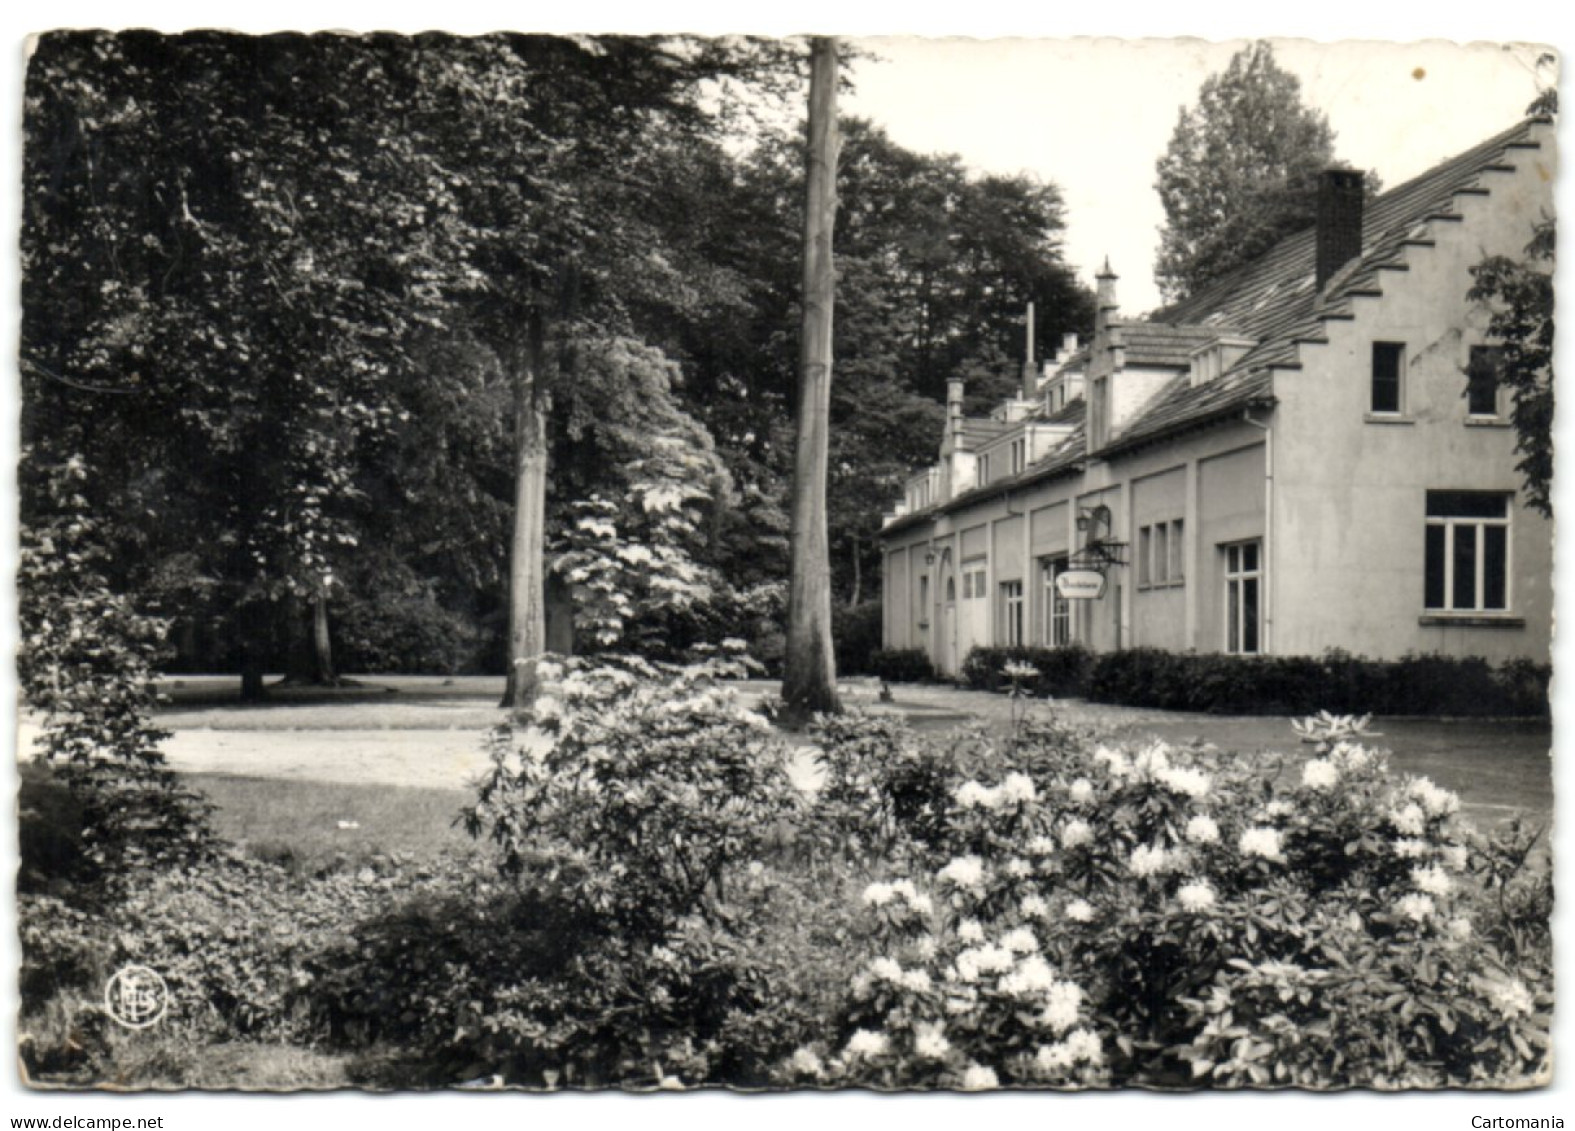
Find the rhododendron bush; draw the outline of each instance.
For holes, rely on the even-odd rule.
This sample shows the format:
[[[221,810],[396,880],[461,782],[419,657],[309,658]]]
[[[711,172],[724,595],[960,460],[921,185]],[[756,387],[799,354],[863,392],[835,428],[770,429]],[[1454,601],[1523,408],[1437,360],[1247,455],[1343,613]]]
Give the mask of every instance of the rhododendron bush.
[[[1427,780],[1393,774],[1383,754],[1361,743],[1358,723],[1325,717],[1301,725],[1316,754],[1299,765],[1155,743],[1126,747],[1086,740],[1051,726],[1022,725],[999,745],[996,773],[954,779],[937,838],[932,825],[892,853],[893,872],[863,892],[878,948],[851,983],[831,1030],[797,1051],[780,1069],[784,1080],[897,1087],[1092,1084],[1418,1087],[1526,1082],[1547,1073],[1551,975],[1544,906],[1510,890],[1536,887],[1546,879],[1505,872],[1506,841],[1481,837],[1459,818],[1459,798]],[[867,725],[909,747],[921,741],[882,722]],[[846,740],[859,725],[844,720],[830,737]]]

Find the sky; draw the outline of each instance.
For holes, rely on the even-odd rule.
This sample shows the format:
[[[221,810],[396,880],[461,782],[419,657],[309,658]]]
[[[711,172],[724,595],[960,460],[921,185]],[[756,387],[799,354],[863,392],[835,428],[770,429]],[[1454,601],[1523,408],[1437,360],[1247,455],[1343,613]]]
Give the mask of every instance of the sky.
[[[1152,270],[1164,215],[1154,184],[1156,162],[1166,147],[1183,106],[1194,106],[1204,78],[1223,69],[1244,41],[1209,42],[1198,39],[904,39],[859,41],[880,59],[858,62],[844,112],[873,119],[904,147],[925,153],[954,153],[976,171],[1007,174],[1026,172],[1061,186],[1067,206],[1066,256],[1088,286],[1106,256],[1120,280],[1117,294],[1124,312],[1137,315],[1160,304]],[[1278,63],[1301,80],[1303,102],[1327,115],[1336,133],[1336,155],[1358,168],[1375,170],[1390,188],[1515,123],[1538,91],[1537,47],[1435,42],[1417,44],[1351,43],[1333,45],[1284,39],[1274,43]],[[1539,75],[1545,83],[1556,77],[1547,66]]]
[[[272,0],[266,5],[222,5],[209,0],[54,0],[0,11],[0,118],[8,127],[0,141],[0,291],[9,301],[0,304],[0,572],[8,579],[15,569],[15,469],[19,123],[23,35],[49,27],[226,27],[255,32],[294,29],[664,31],[1012,36],[1127,36],[1128,43],[882,45],[889,64],[860,67],[858,93],[844,107],[880,120],[898,141],[916,150],[954,152],[982,171],[1031,171],[1064,187],[1069,202],[1069,257],[1085,279],[1108,252],[1129,314],[1153,305],[1151,273],[1159,214],[1152,169],[1177,117],[1207,74],[1224,66],[1241,37],[1279,36],[1400,41],[1428,38],[1575,44],[1575,22],[1555,0],[1432,0],[1425,6],[1362,0],[1310,0],[1270,5],[1258,0],[1125,0],[1120,4],[1003,0],[873,2],[813,0],[767,6],[730,0],[585,0],[555,5],[479,0]],[[537,1128],[636,1124],[656,1130],[749,1127],[754,1131],[899,1125],[910,1131],[974,1124],[1037,1128],[1160,1121],[1174,1131],[1394,1127],[1469,1128],[1474,1117],[1571,1115],[1575,1011],[1565,999],[1555,1021],[1561,1068],[1553,1089],[1524,1095],[1352,1095],[880,1097],[558,1097],[548,1101],[482,1096],[320,1097],[308,1098],[43,1096],[22,1091],[13,1066],[0,1071],[0,1111],[7,1115],[162,1116],[169,1131],[219,1126],[235,1131],[375,1125],[395,1129],[518,1123]],[[1342,158],[1377,170],[1389,186],[1511,124],[1535,91],[1520,63],[1489,80],[1496,53],[1420,47],[1357,52],[1290,44],[1279,47],[1279,60],[1302,78],[1306,100],[1329,113]],[[1575,823],[1560,805],[1559,985],[1575,986],[1575,903],[1565,882],[1575,855]],[[1575,797],[1575,718],[1565,677],[1555,703],[1556,793]],[[0,1044],[14,1036],[16,939],[9,926],[0,933]],[[0,657],[15,650],[14,595],[0,582]],[[1575,588],[1575,553],[1558,545],[1560,606]],[[0,664],[0,733],[16,686],[11,664]],[[1575,514],[1575,476],[1561,476],[1555,507]],[[1575,663],[1571,633],[1561,632],[1554,660],[1561,673]],[[15,875],[12,838],[0,834],[0,873]],[[1560,453],[1575,450],[1575,413],[1559,429]],[[1202,36],[1207,41],[1132,44],[1140,36]],[[1571,373],[1570,334],[1561,336],[1558,368]],[[1566,215],[1575,215],[1567,173],[1558,192]],[[1560,294],[1572,294],[1568,256],[1560,269]],[[6,775],[0,795],[14,797],[14,777]]]

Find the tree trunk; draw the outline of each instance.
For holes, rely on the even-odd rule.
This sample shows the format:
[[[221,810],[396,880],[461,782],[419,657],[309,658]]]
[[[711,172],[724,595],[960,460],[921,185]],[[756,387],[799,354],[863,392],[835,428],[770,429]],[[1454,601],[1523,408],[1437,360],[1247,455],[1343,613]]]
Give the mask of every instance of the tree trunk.
[[[838,713],[831,620],[831,585],[826,506],[827,453],[834,291],[832,240],[836,206],[835,173],[838,145],[836,121],[837,43],[833,37],[812,39],[804,253],[800,389],[791,530],[792,549],[783,694],[786,722],[799,725],[815,713]]]
[[[319,587],[313,598],[313,621],[312,634],[315,682],[332,686],[338,683],[332,655],[326,587]]]
[[[508,670],[503,705],[518,715],[529,709],[535,699],[538,681],[535,665],[546,649],[544,524],[548,457],[547,418],[550,407],[545,371],[545,329],[541,314],[533,313],[527,321],[526,340],[514,359],[515,469],[515,504],[509,562],[510,594]]]
[[[862,579],[861,562],[861,550],[859,538],[855,534],[852,538],[852,554],[853,576],[852,590],[848,605],[850,609],[855,608],[860,604]]]

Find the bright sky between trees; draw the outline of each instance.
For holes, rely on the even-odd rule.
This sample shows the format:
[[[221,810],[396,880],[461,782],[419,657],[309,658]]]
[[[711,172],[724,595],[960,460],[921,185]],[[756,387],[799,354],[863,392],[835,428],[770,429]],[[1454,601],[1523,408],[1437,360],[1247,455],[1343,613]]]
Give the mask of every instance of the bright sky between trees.
[[[1154,186],[1156,162],[1168,143],[1182,107],[1194,105],[1203,80],[1224,68],[1244,40],[1211,42],[1195,39],[903,39],[863,39],[857,45],[879,57],[857,64],[854,93],[844,100],[844,112],[872,118],[903,146],[921,152],[957,153],[975,171],[1003,173],[1027,171],[1061,186],[1068,206],[1067,257],[1087,285],[1106,256],[1120,278],[1119,296],[1124,312],[1136,315],[1160,305],[1152,271],[1164,215]],[[1375,169],[1388,189],[1513,124],[1555,71],[1535,66],[1540,50],[1534,45],[1342,43],[1274,40],[1277,62],[1300,79],[1303,102],[1326,113],[1336,134],[1336,154],[1359,169]]]

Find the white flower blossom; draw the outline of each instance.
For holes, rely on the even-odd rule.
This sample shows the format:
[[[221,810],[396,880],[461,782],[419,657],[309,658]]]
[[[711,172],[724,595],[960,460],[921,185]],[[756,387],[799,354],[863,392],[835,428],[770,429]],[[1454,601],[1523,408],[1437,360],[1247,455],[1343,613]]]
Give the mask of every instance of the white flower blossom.
[[[884,906],[892,900],[895,894],[892,884],[877,882],[868,885],[863,892],[862,899],[865,904],[878,907]]]
[[[1449,937],[1456,942],[1466,942],[1473,936],[1473,926],[1469,917],[1459,916],[1450,920],[1447,927]]]
[[[1067,849],[1073,849],[1091,843],[1093,839],[1093,830],[1087,822],[1077,819],[1068,822],[1061,832],[1060,837],[1062,846]]]
[[[990,945],[974,949],[974,953],[979,970],[985,973],[999,973],[1011,969],[1016,958],[1011,951],[999,945]]]
[[[1393,845],[1395,854],[1403,858],[1419,858],[1427,855],[1429,851],[1429,846],[1425,840],[1414,838],[1397,838]]]
[[[900,983],[903,977],[903,971],[899,963],[889,957],[883,957],[874,958],[869,965],[869,971],[874,978],[885,981],[896,983]]]
[[[848,1057],[857,1058],[868,1056],[880,1056],[887,1052],[889,1047],[889,1039],[886,1034],[869,1030],[860,1029],[851,1034],[845,1050]]]
[[[1195,800],[1200,800],[1207,795],[1211,787],[1211,780],[1209,776],[1197,770],[1188,768],[1170,768],[1159,772],[1156,776],[1170,791],[1187,796]]]
[[[1016,927],[1001,938],[1001,945],[1011,951],[1021,954],[1031,954],[1037,952],[1040,948],[1039,943],[1032,930],[1026,927]]]
[[[1281,843],[1281,834],[1275,829],[1260,827],[1244,830],[1239,840],[1239,849],[1244,855],[1257,856],[1276,861],[1284,861]]]
[[[1364,747],[1341,740],[1331,752],[1331,756],[1341,764],[1349,771],[1358,771],[1366,768],[1372,761],[1372,754]]]
[[[1187,840],[1197,844],[1212,844],[1218,842],[1220,835],[1217,823],[1209,816],[1200,814],[1193,817],[1189,820],[1184,833]]]
[[[818,1076],[823,1072],[823,1065],[819,1056],[812,1050],[801,1047],[794,1052],[792,1059],[792,1066],[799,1074]]]
[[[1412,868],[1411,880],[1420,891],[1440,897],[1447,897],[1453,889],[1454,883],[1450,876],[1439,865]]]
[[[1046,1004],[1039,1021],[1057,1033],[1064,1033],[1078,1021],[1078,1011],[1083,1001],[1083,992],[1074,982],[1056,981],[1046,991]]]
[[[1095,915],[1095,911],[1091,904],[1083,899],[1075,899],[1066,905],[1064,912],[1066,918],[1074,922],[1083,923],[1091,922]]]
[[[944,1059],[951,1050],[951,1044],[944,1035],[944,1027],[938,1023],[918,1026],[915,1029],[914,1052],[921,1059],[938,1060]]]
[[[1410,796],[1418,800],[1429,816],[1436,818],[1455,813],[1459,807],[1459,797],[1450,791],[1437,786],[1426,778],[1418,778],[1410,782],[1407,791]]]
[[[914,943],[914,952],[921,960],[928,961],[933,960],[938,950],[938,944],[936,938],[932,935],[926,934]]]
[[[1313,759],[1304,764],[1302,772],[1302,783],[1304,787],[1321,790],[1329,789],[1336,785],[1339,779],[1339,770],[1335,763],[1328,759]]]
[[[1002,992],[1018,997],[1036,997],[1055,985],[1054,972],[1042,956],[1035,954],[1026,958],[1013,970],[1000,979],[998,986]]]
[[[960,922],[957,929],[958,937],[967,943],[978,943],[984,940],[984,932],[980,923],[972,918]]]
[[[1111,776],[1119,779],[1128,776],[1132,771],[1132,765],[1124,754],[1103,745],[1098,745],[1094,750],[1093,757],[1096,762],[1102,765]]]
[[[1032,874],[1033,868],[1028,861],[1014,857],[1005,864],[1003,870],[1006,874],[1015,878],[1021,878]]]
[[[1425,814],[1421,806],[1415,803],[1409,803],[1403,807],[1389,810],[1388,816],[1391,824],[1398,832],[1411,837],[1420,837],[1425,831]]]
[[[1050,909],[1048,903],[1040,896],[1031,894],[1023,898],[1018,906],[1022,915],[1031,918],[1043,917],[1049,914]]]
[[[965,1071],[962,1079],[961,1086],[964,1090],[985,1090],[994,1089],[999,1087],[998,1077],[994,1070],[986,1066],[971,1063]]]
[[[930,991],[932,987],[932,980],[926,970],[914,969],[903,972],[901,981],[902,987],[910,991],[921,993]]]
[[[1465,846],[1457,845],[1451,845],[1440,849],[1439,855],[1445,867],[1453,871],[1464,871],[1469,861],[1469,851]]]
[[[1424,894],[1410,893],[1398,899],[1396,906],[1400,913],[1417,922],[1422,922],[1429,918],[1435,911],[1436,907],[1432,898]]]
[[[1001,798],[1007,803],[1030,803],[1036,800],[1038,796],[1036,787],[1032,779],[1023,773],[1015,771],[1007,774],[998,787]]]
[[[1001,798],[996,790],[984,786],[979,782],[971,780],[956,788],[953,795],[956,802],[962,809],[973,808],[995,809],[1000,803]]]
[[[1482,983],[1493,1003],[1506,1018],[1530,1014],[1535,1009],[1535,1002],[1527,987],[1518,979],[1509,978],[1502,980],[1486,981]]]
[[[1089,1030],[1080,1028],[1069,1033],[1065,1039],[1065,1043],[1071,1051],[1074,1061],[1098,1065],[1104,1061],[1103,1048],[1098,1036]]]
[[[1154,742],[1135,756],[1132,763],[1137,772],[1158,777],[1170,770],[1170,764],[1168,756],[1168,747],[1162,742]]]
[[[1162,873],[1169,869],[1171,865],[1170,855],[1163,847],[1139,845],[1131,851],[1128,865],[1135,876],[1145,877]]]
[[[859,1000],[863,1000],[869,997],[873,987],[873,983],[869,974],[860,972],[851,979],[851,987],[854,997]]]
[[[1070,799],[1077,803],[1086,803],[1093,798],[1093,785],[1087,778],[1079,778],[1073,782],[1069,788]]]
[[[1205,910],[1215,905],[1217,897],[1211,885],[1204,881],[1193,881],[1179,887],[1177,898],[1182,907],[1189,912],[1197,912]]]
[[[1054,841],[1049,837],[1042,835],[1037,835],[1030,839],[1026,847],[1029,854],[1037,856],[1046,856],[1052,854],[1055,849]]]
[[[938,874],[938,878],[945,880],[960,888],[975,889],[982,887],[985,873],[983,863],[978,856],[970,855],[952,859]]]
[[[1290,816],[1294,812],[1294,808],[1289,802],[1282,800],[1274,800],[1263,807],[1263,814],[1267,819],[1274,820]]]
[[[1040,1071],[1050,1074],[1067,1070],[1073,1067],[1075,1063],[1070,1044],[1063,1040],[1050,1045],[1041,1046],[1037,1051],[1035,1059],[1036,1066]]]

